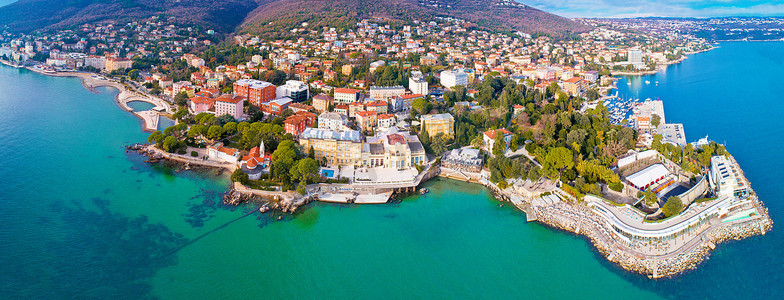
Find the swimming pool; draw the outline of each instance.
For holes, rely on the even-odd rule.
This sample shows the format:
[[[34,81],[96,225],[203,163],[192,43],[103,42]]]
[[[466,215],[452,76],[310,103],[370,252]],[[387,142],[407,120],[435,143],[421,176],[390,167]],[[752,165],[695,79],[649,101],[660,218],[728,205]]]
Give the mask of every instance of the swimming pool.
[[[724,223],[729,222],[746,219],[751,217],[751,214],[757,215],[758,213],[756,209],[751,209],[738,213],[723,220],[721,221]]]
[[[322,169],[321,172],[322,175],[329,178],[333,178],[335,173],[335,170],[329,169]]]

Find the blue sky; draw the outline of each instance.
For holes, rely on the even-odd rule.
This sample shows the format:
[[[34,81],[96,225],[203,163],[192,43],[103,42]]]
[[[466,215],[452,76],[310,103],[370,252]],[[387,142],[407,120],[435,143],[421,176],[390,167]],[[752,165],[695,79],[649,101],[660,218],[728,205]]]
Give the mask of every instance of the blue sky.
[[[784,0],[655,0],[516,0],[520,2],[539,9],[567,17],[637,17],[660,16],[685,17],[712,17],[735,16],[784,16]]]

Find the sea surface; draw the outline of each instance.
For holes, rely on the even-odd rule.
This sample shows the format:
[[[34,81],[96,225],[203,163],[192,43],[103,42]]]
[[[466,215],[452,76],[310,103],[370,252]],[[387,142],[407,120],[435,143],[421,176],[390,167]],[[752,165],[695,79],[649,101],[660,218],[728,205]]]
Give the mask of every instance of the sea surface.
[[[724,298],[783,299],[784,261],[780,252],[784,245],[778,223],[764,236],[721,244],[697,270],[669,279],[653,280],[623,271],[600,256],[585,238],[525,221],[524,213],[497,201],[481,186],[439,179],[427,183],[431,194],[407,197],[396,203],[363,206],[312,203],[293,216],[260,215],[256,206],[228,207],[219,203],[228,183],[225,175],[216,175],[214,171],[177,171],[176,167],[146,164],[143,157],[125,152],[124,145],[147,141],[138,118],[118,107],[112,99],[118,91],[100,87],[98,95],[83,88],[78,79],[49,77],[4,66],[0,68],[0,244],[0,296],[9,299],[109,298],[134,299],[145,297],[192,299],[276,298],[582,298],[593,299]],[[780,192],[784,166],[779,152],[784,135],[780,123],[784,110],[784,87],[778,82],[784,60],[784,43],[724,43],[716,50],[698,54],[660,74],[618,83],[622,94],[663,99],[667,121],[684,123],[689,141],[710,134],[711,139],[727,143],[776,221],[784,215]]]

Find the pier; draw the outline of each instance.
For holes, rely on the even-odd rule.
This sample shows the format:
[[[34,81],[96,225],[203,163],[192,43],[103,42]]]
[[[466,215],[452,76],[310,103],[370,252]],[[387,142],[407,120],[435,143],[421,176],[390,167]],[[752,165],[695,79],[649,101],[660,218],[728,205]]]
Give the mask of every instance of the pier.
[[[144,130],[148,132],[153,132],[159,129],[158,128],[160,113],[170,113],[171,108],[168,103],[159,98],[146,96],[142,96],[137,93],[126,90],[123,88],[116,99],[118,105],[125,110],[131,112],[142,120]],[[150,110],[134,112],[132,108],[127,104],[134,101],[147,102],[156,106]]]

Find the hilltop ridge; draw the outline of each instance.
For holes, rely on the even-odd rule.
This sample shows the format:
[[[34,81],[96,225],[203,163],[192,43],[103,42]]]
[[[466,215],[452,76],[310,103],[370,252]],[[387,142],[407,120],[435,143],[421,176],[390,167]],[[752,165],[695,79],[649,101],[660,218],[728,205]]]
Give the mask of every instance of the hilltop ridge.
[[[9,30],[20,32],[31,32],[37,30],[58,29],[91,22],[107,20],[129,21],[159,15],[176,17],[195,24],[203,24],[224,32],[231,32],[243,21],[248,12],[256,8],[258,4],[253,0],[223,0],[217,1],[201,0],[30,0],[21,0],[0,8],[0,24],[6,25]]]
[[[592,27],[509,0],[379,0],[370,2],[358,0],[149,0],[21,0],[0,8],[0,24],[13,31],[22,32],[56,29],[97,21],[108,20],[126,21],[158,15],[179,18],[185,21],[205,25],[224,33],[229,33],[239,30],[268,37],[279,37],[287,35],[290,29],[295,28],[306,22],[312,27],[340,27],[357,22],[365,18],[383,18],[392,22],[407,23],[416,20],[428,21],[438,18],[452,18],[464,21],[464,28],[497,31],[520,31],[530,34],[538,33],[561,37],[588,31]]]
[[[285,35],[287,30],[307,21],[309,27],[343,27],[364,18],[380,18],[404,23],[415,19],[426,21],[440,17],[460,19],[466,22],[465,27],[493,31],[520,31],[530,34],[539,33],[562,37],[570,34],[586,32],[592,28],[563,17],[552,14],[509,0],[380,0],[369,3],[359,0],[260,0],[257,8],[249,14],[242,27],[244,31],[266,35],[278,36]]]

